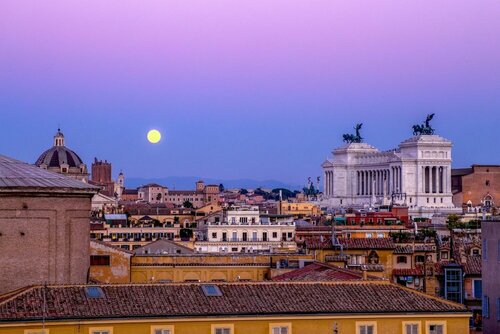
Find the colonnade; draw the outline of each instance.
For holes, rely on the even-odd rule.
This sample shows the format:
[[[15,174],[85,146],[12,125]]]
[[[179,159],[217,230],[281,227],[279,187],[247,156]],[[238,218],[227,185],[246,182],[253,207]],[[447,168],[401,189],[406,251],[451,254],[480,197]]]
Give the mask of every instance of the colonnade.
[[[358,196],[366,196],[370,195],[385,196],[393,193],[397,193],[401,192],[402,186],[402,171],[400,166],[394,166],[387,169],[378,169],[357,171],[356,186],[356,192]]]
[[[422,187],[421,191],[425,193],[441,193],[450,192],[450,184],[451,177],[449,167],[437,166],[422,166]]]

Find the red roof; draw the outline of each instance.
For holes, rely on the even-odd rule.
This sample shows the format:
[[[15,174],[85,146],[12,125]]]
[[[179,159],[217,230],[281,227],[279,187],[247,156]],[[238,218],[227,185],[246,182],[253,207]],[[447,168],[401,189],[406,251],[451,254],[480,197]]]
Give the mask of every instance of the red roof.
[[[275,277],[271,280],[278,281],[340,281],[359,280],[363,280],[363,276],[362,272],[342,268],[317,262]],[[370,280],[374,279],[379,280],[379,277],[369,276]]]
[[[396,246],[391,238],[338,238],[337,240],[339,245],[342,245],[344,249],[395,249]],[[334,247],[332,243],[331,238],[324,238],[312,237],[306,239],[306,248],[311,249],[333,249]]]
[[[253,316],[272,316],[290,314],[300,315],[323,314],[360,314],[377,313],[396,314],[419,313],[456,313],[468,315],[465,306],[427,295],[384,281],[351,282],[257,282],[205,284],[201,283],[102,285],[93,285],[93,295],[97,292],[97,296],[90,295],[89,286],[81,285],[34,287],[10,295],[4,299],[0,298],[0,323],[40,321],[99,319],[162,318],[166,321],[170,318],[202,317]],[[221,293],[213,296],[206,295],[203,286],[215,286]]]

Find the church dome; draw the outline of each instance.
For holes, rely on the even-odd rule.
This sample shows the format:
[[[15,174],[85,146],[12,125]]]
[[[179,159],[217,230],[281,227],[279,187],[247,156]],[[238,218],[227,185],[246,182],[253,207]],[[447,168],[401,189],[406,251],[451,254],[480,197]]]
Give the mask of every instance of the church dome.
[[[70,168],[80,168],[83,163],[82,159],[73,151],[65,146],[64,141],[64,136],[62,132],[58,128],[58,131],[54,137],[54,143],[53,147],[47,150],[41,154],[35,163],[35,165],[39,167],[43,165],[47,168],[55,167],[60,168],[63,164],[68,166]]]

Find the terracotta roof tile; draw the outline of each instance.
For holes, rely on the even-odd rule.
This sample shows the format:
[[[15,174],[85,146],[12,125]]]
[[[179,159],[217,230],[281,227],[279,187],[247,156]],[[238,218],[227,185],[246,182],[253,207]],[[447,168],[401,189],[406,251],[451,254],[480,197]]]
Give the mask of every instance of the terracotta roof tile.
[[[338,243],[344,247],[344,249],[395,249],[396,246],[391,238],[337,238]],[[332,238],[324,238],[312,237],[306,239],[306,248],[311,249],[332,249],[333,245],[331,239]]]
[[[88,298],[84,286],[61,286],[35,287],[12,295],[0,302],[0,322],[23,322],[41,320],[45,309],[45,317],[46,321],[70,319],[98,319],[156,317],[197,317],[243,315],[313,314],[378,313],[436,313],[441,312],[462,313],[467,311],[464,306],[426,295],[387,282],[377,281],[368,282],[299,282],[226,283],[216,284],[222,292],[222,296],[206,297],[199,283],[191,284],[108,285],[100,285],[104,296],[100,298]]]
[[[362,272],[338,267],[317,262],[275,277],[271,280],[278,281],[339,281],[354,280],[356,281],[363,280],[363,276]],[[373,280],[380,280],[381,278],[374,276],[368,276],[368,279]]]

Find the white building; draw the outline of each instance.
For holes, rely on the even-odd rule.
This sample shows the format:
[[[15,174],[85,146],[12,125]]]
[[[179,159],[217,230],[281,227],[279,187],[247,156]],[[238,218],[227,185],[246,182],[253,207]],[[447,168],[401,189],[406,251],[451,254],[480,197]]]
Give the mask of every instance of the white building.
[[[329,206],[336,207],[347,207],[385,205],[392,204],[409,206],[411,214],[427,214],[446,211],[455,211],[452,201],[451,182],[451,141],[436,135],[419,135],[404,141],[400,144],[398,149],[382,152],[367,143],[351,143],[338,148],[333,151],[333,159],[326,160],[322,165],[324,172],[324,198]]]
[[[195,243],[195,250],[202,252],[256,252],[267,251],[272,252],[278,249],[287,248],[291,250],[296,250],[295,235],[295,225],[292,219],[270,219],[267,214],[263,220],[260,216],[259,208],[255,206],[249,207],[240,207],[232,208],[224,212],[221,219],[208,219],[199,223],[198,239]]]

